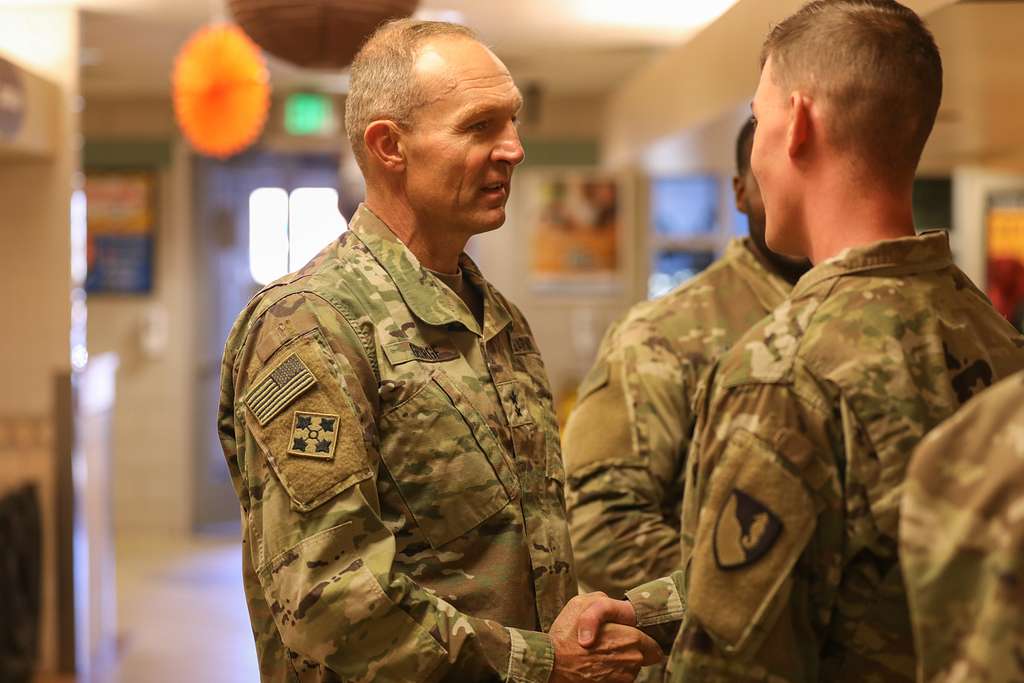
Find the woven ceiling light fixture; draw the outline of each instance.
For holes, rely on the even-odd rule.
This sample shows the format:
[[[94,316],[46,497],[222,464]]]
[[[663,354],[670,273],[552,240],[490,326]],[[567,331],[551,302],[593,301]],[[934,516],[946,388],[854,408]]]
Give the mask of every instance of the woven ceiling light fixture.
[[[237,26],[221,25],[201,29],[183,47],[176,60],[172,77],[174,107],[177,121],[189,143],[200,153],[223,159],[243,151],[257,139],[266,123],[270,100],[269,74],[259,48]]]
[[[410,16],[418,6],[420,0],[230,0],[229,5],[235,20],[249,36],[267,52],[294,64],[311,68],[338,69],[348,66],[365,40],[375,28],[385,21]]]

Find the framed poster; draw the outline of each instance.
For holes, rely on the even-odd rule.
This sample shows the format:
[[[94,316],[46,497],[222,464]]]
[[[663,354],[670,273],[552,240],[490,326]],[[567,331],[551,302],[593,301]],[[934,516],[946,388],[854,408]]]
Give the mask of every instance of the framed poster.
[[[986,246],[987,262],[986,291],[995,308],[1020,330],[1024,331],[1024,189],[1017,191],[995,193],[989,196],[986,220]]]
[[[99,173],[87,173],[85,183],[87,227],[88,240],[87,247],[88,268],[85,286],[87,293],[110,293],[143,294],[151,292],[153,288],[155,177],[151,172],[103,172]]]
[[[530,227],[529,270],[533,289],[558,293],[616,293],[622,289],[625,265],[628,261],[627,222],[631,216],[625,183],[617,175],[590,169],[558,169],[532,172],[524,182],[526,218]]]

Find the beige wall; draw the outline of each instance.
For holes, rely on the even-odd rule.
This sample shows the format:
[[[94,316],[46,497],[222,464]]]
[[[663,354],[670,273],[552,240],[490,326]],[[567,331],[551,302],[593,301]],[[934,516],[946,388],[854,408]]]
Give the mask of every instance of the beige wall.
[[[536,104],[537,117],[534,121],[529,110],[524,110],[520,131],[523,136],[533,139],[572,139],[597,140],[601,136],[605,119],[606,99],[605,95],[592,95],[560,96],[554,93],[544,92]],[[526,102],[526,108],[530,107],[532,103]]]
[[[22,160],[0,158],[0,255],[4,255],[0,276],[0,305],[5,311],[18,311],[18,322],[4,331],[5,390],[0,396],[0,414],[43,415],[52,411],[54,374],[70,369],[70,199],[74,174],[78,168],[77,125],[73,110],[78,88],[77,46],[78,42],[77,11],[60,7],[22,7],[0,6],[0,53],[58,86],[54,112],[34,112],[33,116],[56,116],[55,152],[49,158]]]
[[[159,97],[121,97],[88,95],[85,100],[81,118],[82,133],[88,139],[93,138],[107,140],[118,138],[168,140],[178,136],[172,105],[169,98]]]
[[[0,396],[0,489],[29,480],[39,484],[43,507],[43,612],[41,664],[43,671],[55,670],[57,663],[55,551],[55,455],[66,459],[67,453],[56,453],[56,377],[70,372],[71,285],[70,274],[70,197],[78,165],[77,124],[74,108],[78,90],[78,11],[60,6],[0,6],[0,54],[56,86],[52,112],[29,112],[31,117],[53,117],[54,135],[52,153],[43,158],[21,159],[0,156],[0,308],[9,313],[3,334],[0,367],[4,389]]]
[[[157,170],[157,215],[153,293],[139,296],[98,294],[89,297],[89,353],[115,352],[120,356],[114,424],[113,496],[115,525],[119,531],[183,534],[191,530],[193,445],[192,412],[196,371],[194,350],[195,300],[192,249],[190,152],[177,136],[170,100],[160,98],[88,98],[83,113],[83,131],[87,140],[143,140],[166,141],[172,144],[171,164]],[[147,349],[141,340],[146,329],[166,323],[166,338],[162,348]]]

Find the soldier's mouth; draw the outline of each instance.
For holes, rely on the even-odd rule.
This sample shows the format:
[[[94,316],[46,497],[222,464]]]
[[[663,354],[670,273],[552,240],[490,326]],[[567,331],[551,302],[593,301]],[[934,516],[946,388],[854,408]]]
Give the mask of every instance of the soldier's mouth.
[[[505,198],[508,194],[508,183],[504,182],[498,182],[482,186],[482,191],[485,195],[491,198]]]

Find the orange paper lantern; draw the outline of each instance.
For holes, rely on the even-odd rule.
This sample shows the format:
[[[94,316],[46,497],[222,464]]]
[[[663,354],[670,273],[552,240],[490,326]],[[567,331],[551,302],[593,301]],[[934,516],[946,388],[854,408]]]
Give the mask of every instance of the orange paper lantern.
[[[224,25],[202,29],[187,42],[177,57],[172,78],[174,106],[178,124],[193,147],[201,153],[223,159],[242,151],[258,138],[266,122],[270,101],[269,75],[259,48],[236,26]]]

